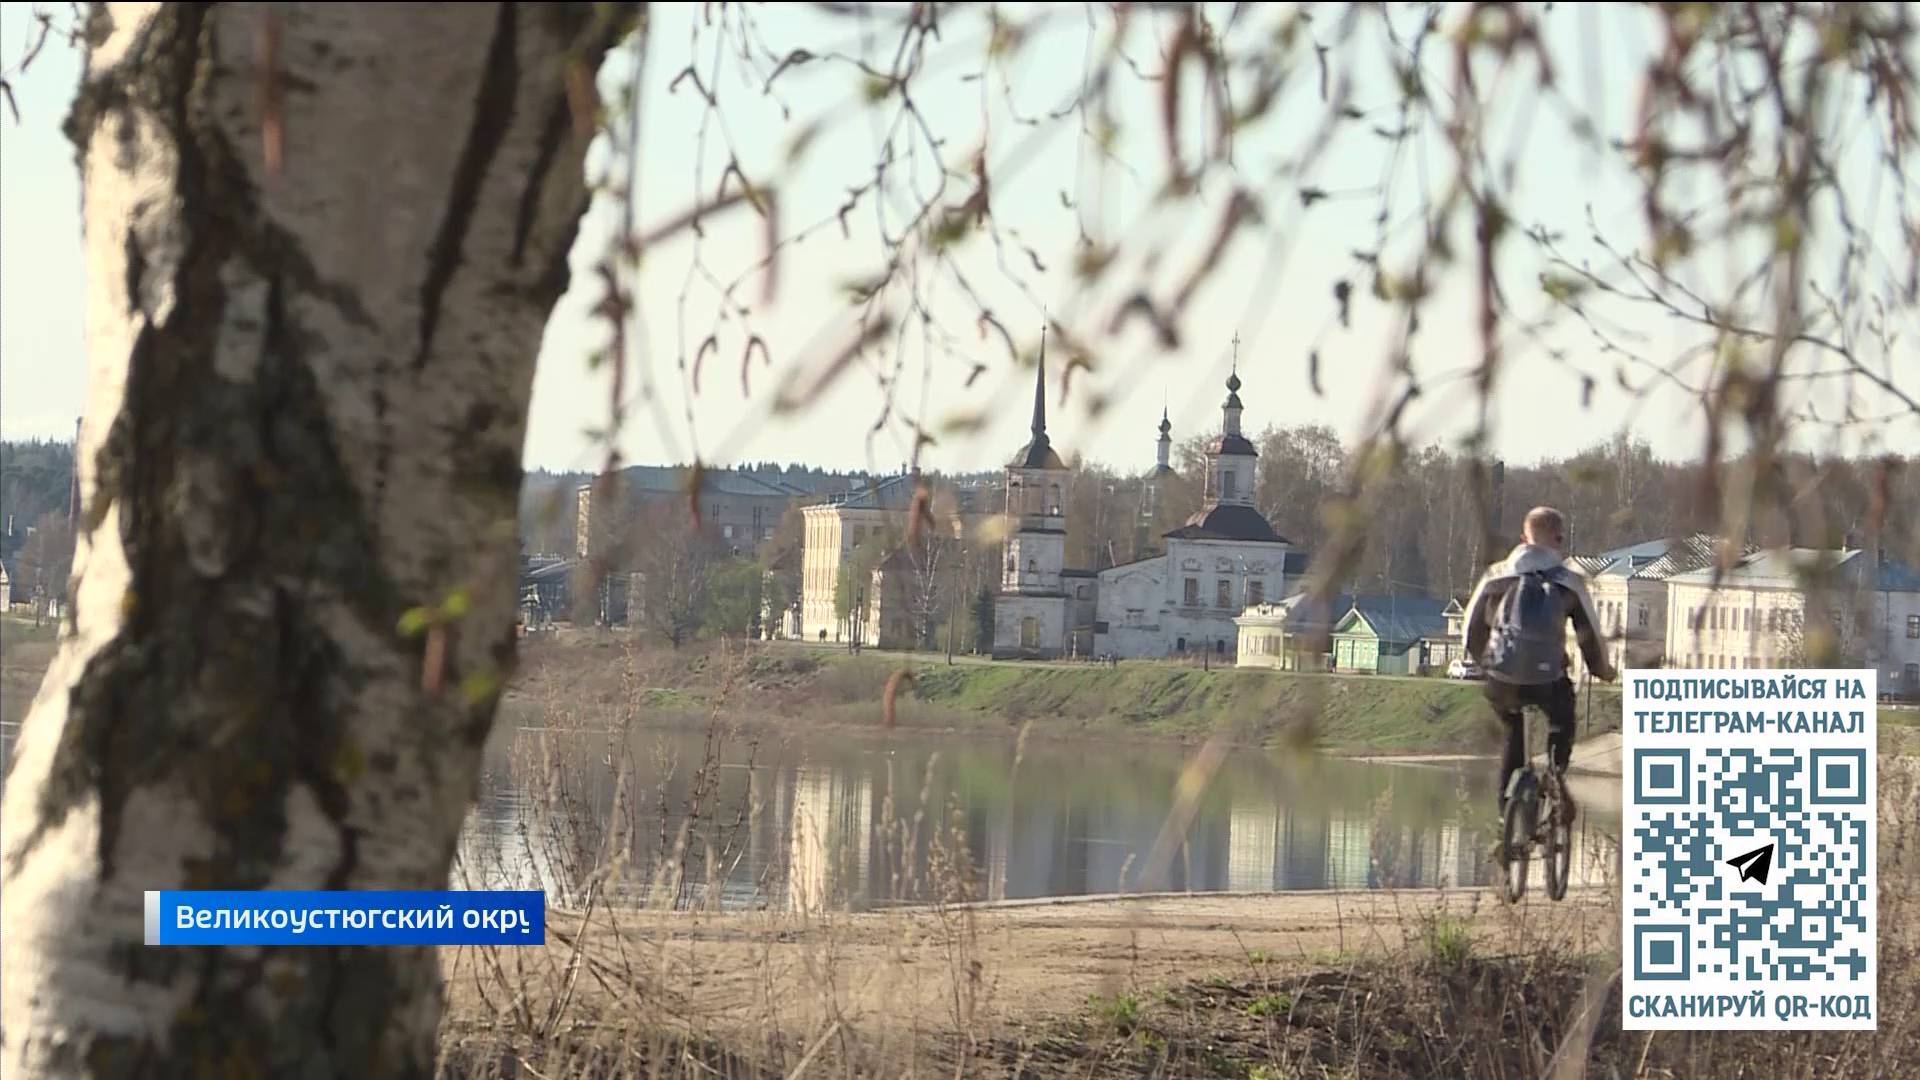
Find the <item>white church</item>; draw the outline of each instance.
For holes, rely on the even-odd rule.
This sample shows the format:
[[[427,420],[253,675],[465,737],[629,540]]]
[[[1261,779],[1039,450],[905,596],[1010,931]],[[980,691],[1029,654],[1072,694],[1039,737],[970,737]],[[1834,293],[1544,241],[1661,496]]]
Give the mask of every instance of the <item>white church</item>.
[[[1235,369],[1227,381],[1221,432],[1208,445],[1203,507],[1180,527],[1165,533],[1165,552],[1099,571],[1093,649],[1098,656],[1149,657],[1208,651],[1224,657],[1236,651],[1237,628],[1233,620],[1247,608],[1284,595],[1290,545],[1255,506],[1257,451],[1242,430],[1241,382]],[[1157,452],[1156,478],[1169,472],[1170,426],[1163,415]]]
[[[1133,561],[1098,570],[1067,568],[1066,490],[1073,475],[1046,431],[1045,337],[1043,332],[1029,438],[1004,468],[1004,526],[1000,585],[993,598],[993,656],[1003,658],[1048,659],[1069,656],[1155,657],[1209,652],[1225,658],[1237,650],[1238,628],[1233,620],[1248,608],[1283,596],[1290,572],[1290,547],[1256,506],[1258,452],[1243,432],[1238,366],[1228,378],[1221,432],[1207,444],[1203,506],[1181,526],[1163,534],[1161,551],[1151,552],[1145,524],[1158,518],[1163,485],[1172,481],[1170,424],[1164,413],[1159,425],[1155,467],[1148,475]],[[809,594],[830,611],[834,570],[845,565],[859,537],[841,526],[815,528],[814,517],[845,513],[845,506],[810,507],[803,558]],[[873,529],[905,519],[905,506],[874,510]],[[876,582],[874,597],[886,595]]]

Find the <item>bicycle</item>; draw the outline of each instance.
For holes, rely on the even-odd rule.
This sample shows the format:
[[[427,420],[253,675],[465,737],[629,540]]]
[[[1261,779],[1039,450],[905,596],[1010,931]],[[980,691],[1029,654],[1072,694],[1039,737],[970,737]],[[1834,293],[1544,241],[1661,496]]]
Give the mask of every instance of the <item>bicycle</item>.
[[[1542,851],[1548,897],[1556,902],[1564,898],[1568,886],[1573,813],[1560,769],[1550,766],[1542,770],[1535,768],[1530,745],[1525,763],[1510,779],[1501,825],[1502,896],[1508,904],[1517,903],[1526,891],[1531,853],[1536,846]],[[1522,711],[1523,737],[1527,729]]]

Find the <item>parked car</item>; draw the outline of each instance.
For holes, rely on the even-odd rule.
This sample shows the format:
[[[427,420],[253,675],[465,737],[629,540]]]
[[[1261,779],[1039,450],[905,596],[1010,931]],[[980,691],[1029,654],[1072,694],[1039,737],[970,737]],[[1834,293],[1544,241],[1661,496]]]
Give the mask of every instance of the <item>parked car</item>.
[[[1465,657],[1456,657],[1450,663],[1447,670],[1447,675],[1449,679],[1470,680],[1478,680],[1483,678],[1484,674],[1478,665]]]

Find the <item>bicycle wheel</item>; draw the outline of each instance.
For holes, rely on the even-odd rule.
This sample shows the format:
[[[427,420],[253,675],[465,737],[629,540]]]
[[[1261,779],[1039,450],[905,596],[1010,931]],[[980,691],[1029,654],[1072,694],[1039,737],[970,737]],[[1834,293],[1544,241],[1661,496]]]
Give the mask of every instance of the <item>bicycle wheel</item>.
[[[1554,784],[1550,792],[1548,821],[1543,842],[1543,859],[1548,895],[1551,900],[1558,901],[1564,898],[1568,886],[1571,854],[1571,816],[1567,811],[1567,802],[1559,793],[1558,785]]]
[[[1503,875],[1501,884],[1503,898],[1508,904],[1517,903],[1524,895],[1527,883],[1529,858],[1533,830],[1531,826],[1532,791],[1528,785],[1516,785],[1517,790],[1509,797],[1502,819],[1502,853]]]

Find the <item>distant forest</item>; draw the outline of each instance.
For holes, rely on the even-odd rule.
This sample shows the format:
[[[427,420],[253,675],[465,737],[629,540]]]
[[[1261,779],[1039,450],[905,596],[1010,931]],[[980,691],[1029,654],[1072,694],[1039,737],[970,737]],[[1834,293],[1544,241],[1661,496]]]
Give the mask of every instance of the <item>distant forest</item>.
[[[50,512],[56,512],[63,520],[67,514],[73,450],[71,441],[0,441],[0,526],[4,526],[4,517],[12,516],[16,534]]]
[[[1586,555],[1637,542],[1716,530],[1726,506],[1724,490],[1741,490],[1754,471],[1786,493],[1787,514],[1753,522],[1741,540],[1760,546],[1859,547],[1875,536],[1890,556],[1920,566],[1920,459],[1896,457],[1850,460],[1784,455],[1763,466],[1745,458],[1721,463],[1716,473],[1701,463],[1657,460],[1645,442],[1621,436],[1561,458],[1506,466],[1496,531],[1505,546],[1517,541],[1522,517],[1533,505],[1553,505],[1568,514],[1572,549]],[[1434,446],[1366,463],[1389,477],[1378,497],[1361,506],[1342,499],[1354,461],[1331,428],[1316,425],[1266,431],[1260,438],[1258,503],[1281,534],[1312,555],[1321,553],[1336,521],[1353,514],[1365,529],[1365,551],[1347,581],[1365,591],[1419,590],[1438,596],[1465,594],[1478,576],[1477,528],[1468,458]],[[1188,488],[1175,512],[1198,505],[1203,439],[1195,438],[1178,445],[1176,460]]]
[[[70,441],[0,441],[0,564],[6,567],[15,601],[26,601],[37,595],[56,597],[64,595],[71,564],[72,542],[68,522],[73,447]]]

